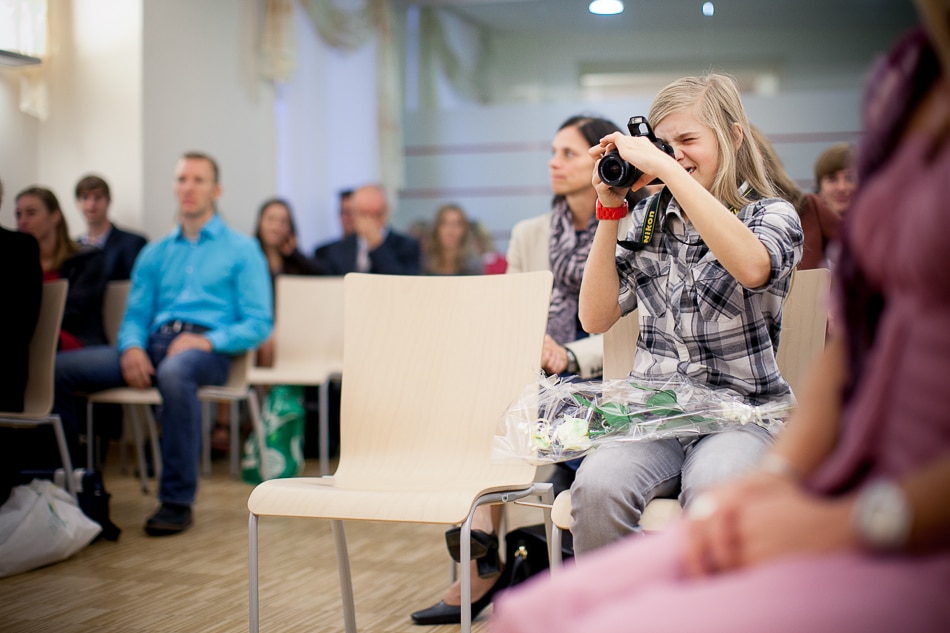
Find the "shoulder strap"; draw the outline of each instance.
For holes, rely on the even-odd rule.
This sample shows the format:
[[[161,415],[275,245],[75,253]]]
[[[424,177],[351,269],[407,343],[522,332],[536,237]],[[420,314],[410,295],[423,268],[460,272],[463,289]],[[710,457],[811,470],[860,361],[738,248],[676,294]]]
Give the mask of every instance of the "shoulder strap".
[[[664,209],[668,206],[672,199],[672,194],[668,187],[664,187],[659,194],[655,195],[650,204],[648,205],[638,238],[635,240],[619,240],[617,244],[627,250],[634,251],[641,250],[650,243],[655,232],[658,214],[660,209]]]

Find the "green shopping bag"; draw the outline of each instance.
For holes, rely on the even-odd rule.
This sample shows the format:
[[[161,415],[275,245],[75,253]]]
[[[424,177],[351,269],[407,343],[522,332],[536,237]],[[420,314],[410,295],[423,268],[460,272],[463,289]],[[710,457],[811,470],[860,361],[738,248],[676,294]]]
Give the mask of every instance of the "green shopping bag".
[[[303,403],[303,387],[294,385],[278,385],[271,388],[264,401],[261,414],[265,437],[267,479],[293,477],[301,474],[304,466],[303,446],[305,423],[305,411]],[[263,480],[260,465],[259,445],[255,434],[252,430],[245,443],[242,461],[242,480],[255,485]]]

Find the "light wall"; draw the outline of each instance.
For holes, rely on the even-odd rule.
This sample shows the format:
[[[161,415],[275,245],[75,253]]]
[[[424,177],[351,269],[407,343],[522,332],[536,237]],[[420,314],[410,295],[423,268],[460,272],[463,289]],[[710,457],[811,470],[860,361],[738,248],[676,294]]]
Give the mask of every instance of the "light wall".
[[[273,116],[273,88],[258,77],[256,51],[261,3],[253,0],[164,0],[143,2],[145,30],[143,44],[143,144],[142,148],[144,229],[153,239],[167,232],[175,222],[175,201],[172,193],[175,165],[180,154],[193,150],[211,154],[219,163],[223,193],[218,208],[228,223],[241,232],[252,233],[257,205],[275,192],[275,139]]]
[[[241,231],[251,232],[258,203],[275,192],[273,87],[258,78],[255,54],[261,4],[256,0],[161,0],[49,0],[51,52],[42,69],[49,95],[49,115],[45,122],[19,112],[20,79],[24,70],[0,69],[0,172],[6,191],[0,223],[13,227],[13,197],[17,191],[36,182],[51,187],[60,199],[73,235],[82,232],[83,224],[71,195],[76,181],[87,172],[97,172],[109,182],[113,193],[112,215],[117,223],[155,238],[167,232],[174,222],[173,173],[178,155],[189,150],[203,150],[218,159],[222,172],[223,195],[219,206],[226,219]]]
[[[4,140],[0,147],[0,172],[6,191],[0,223],[13,227],[13,199],[17,191],[34,184],[50,187],[59,199],[73,234],[82,232],[84,225],[74,202],[73,192],[76,181],[87,172],[98,172],[110,182],[113,199],[112,213],[118,223],[138,228],[142,227],[142,181],[141,48],[142,18],[140,2],[124,0],[49,0],[50,51],[48,61],[39,68],[4,69],[0,75],[0,133]],[[48,95],[48,117],[43,121],[19,111],[21,82],[26,74],[36,74]]]

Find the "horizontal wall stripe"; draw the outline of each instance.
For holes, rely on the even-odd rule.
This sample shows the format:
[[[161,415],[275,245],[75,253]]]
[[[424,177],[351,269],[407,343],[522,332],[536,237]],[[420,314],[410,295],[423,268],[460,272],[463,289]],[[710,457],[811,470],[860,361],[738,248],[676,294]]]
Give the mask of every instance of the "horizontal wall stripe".
[[[433,188],[412,188],[404,189],[399,192],[399,199],[448,199],[478,197],[490,197],[535,196],[540,195],[551,196],[550,186],[513,186],[507,187],[485,186],[483,187],[455,187]]]
[[[500,142],[498,143],[481,143],[446,145],[418,145],[405,147],[404,152],[406,156],[448,155],[453,154],[515,153],[536,152],[548,152],[551,148],[550,143],[532,142],[524,142],[510,143]]]

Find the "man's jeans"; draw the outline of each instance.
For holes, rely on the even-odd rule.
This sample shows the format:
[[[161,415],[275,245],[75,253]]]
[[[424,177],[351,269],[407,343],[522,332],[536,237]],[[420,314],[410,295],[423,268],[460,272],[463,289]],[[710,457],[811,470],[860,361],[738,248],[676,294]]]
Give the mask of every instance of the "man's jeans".
[[[161,448],[162,464],[159,498],[162,502],[190,505],[195,501],[201,446],[201,406],[196,394],[200,386],[223,384],[227,380],[231,358],[225,355],[197,350],[189,350],[170,357],[166,356],[168,347],[177,334],[156,333],[150,336],[147,353],[156,369],[155,384],[161,394],[163,402],[158,417],[161,427]],[[125,385],[121,370],[120,356],[116,348],[108,346],[95,346],[78,350],[58,353],[56,360],[56,390],[55,409],[61,416],[66,434],[73,444],[78,444],[81,399],[72,395],[77,392],[91,392]]]
[[[647,503],[654,498],[679,496],[680,503],[685,506],[702,490],[753,469],[773,442],[770,432],[756,425],[747,425],[738,429],[711,434],[696,438],[670,439],[640,442],[634,441],[599,447],[586,456],[578,471],[572,490],[572,513],[574,518],[571,528],[576,552],[583,553],[604,546],[638,530],[640,517]]]

